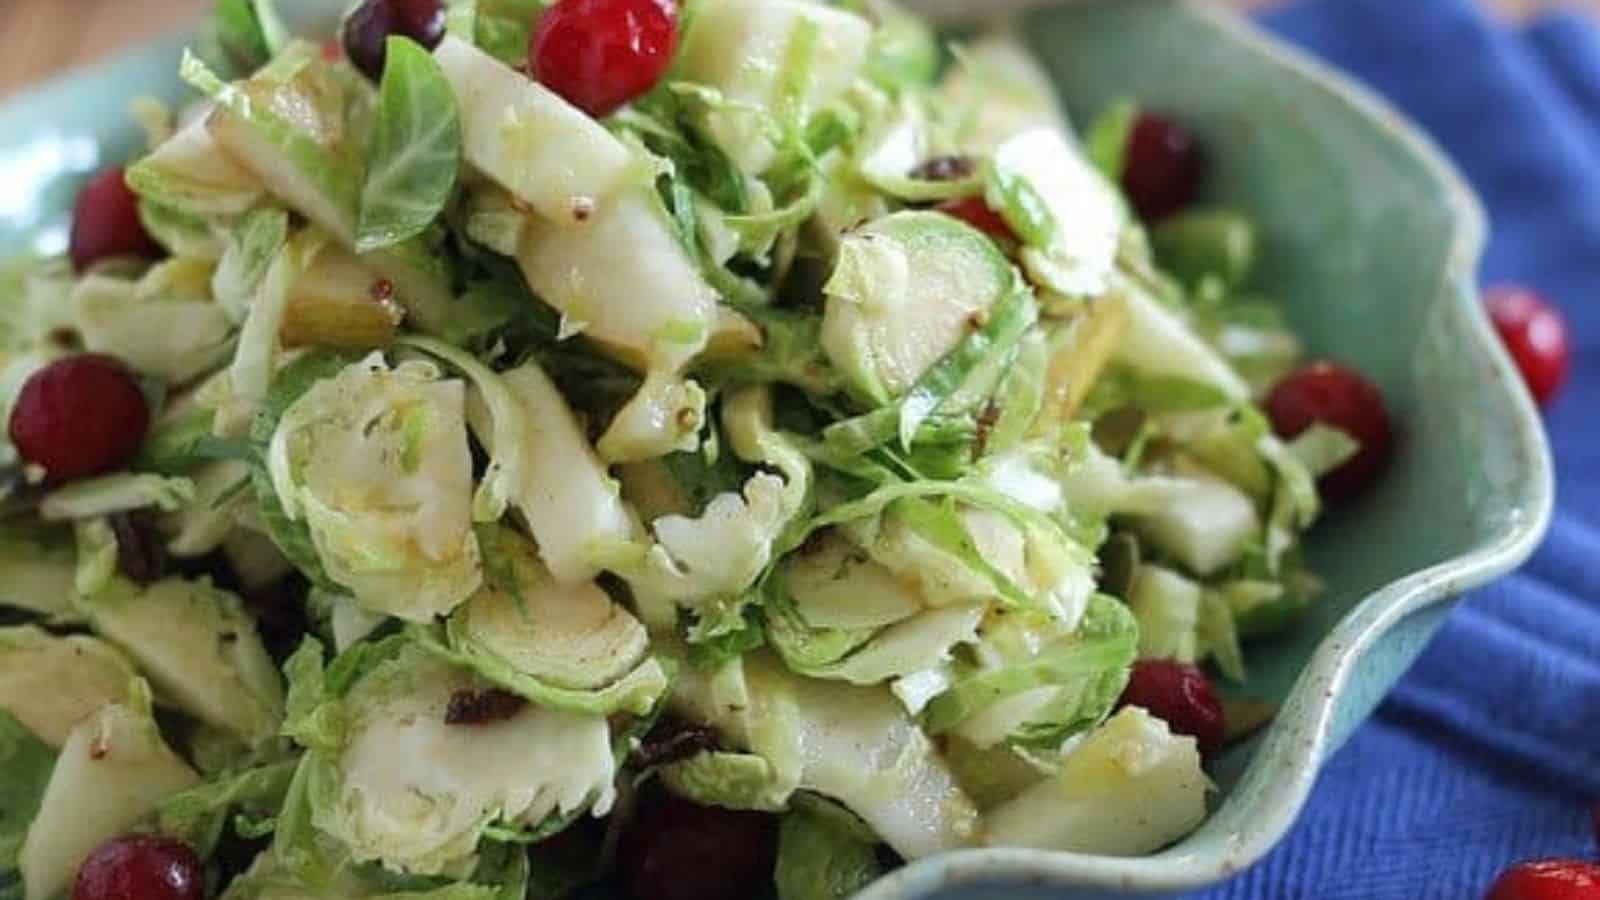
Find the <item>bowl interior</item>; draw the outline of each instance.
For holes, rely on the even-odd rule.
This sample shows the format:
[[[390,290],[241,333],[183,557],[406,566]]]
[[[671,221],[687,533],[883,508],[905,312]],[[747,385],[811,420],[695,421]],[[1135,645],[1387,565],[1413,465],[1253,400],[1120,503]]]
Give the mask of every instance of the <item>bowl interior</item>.
[[[1124,96],[1176,115],[1199,131],[1213,159],[1212,199],[1244,208],[1260,219],[1268,242],[1258,287],[1282,303],[1312,350],[1354,364],[1381,384],[1402,433],[1397,463],[1378,489],[1321,524],[1308,552],[1329,588],[1306,623],[1289,637],[1250,648],[1251,682],[1241,693],[1287,703],[1266,735],[1229,753],[1215,771],[1223,797],[1219,811],[1200,832],[1152,860],[1134,862],[1014,851],[971,851],[905,869],[867,892],[875,900],[924,896],[943,886],[987,878],[1082,886],[1080,897],[1194,885],[1216,880],[1265,852],[1293,819],[1320,761],[1367,713],[1425,644],[1448,605],[1441,600],[1514,565],[1530,549],[1548,515],[1550,475],[1537,419],[1475,308],[1472,277],[1483,226],[1476,205],[1436,154],[1379,104],[1220,14],[1177,0],[1126,0],[1114,3],[1069,5],[1030,16],[1023,31],[1052,73],[1076,123]],[[174,39],[0,106],[0,260],[25,252],[61,251],[72,197],[89,172],[124,157],[140,141],[126,107],[136,95],[178,96],[175,64],[181,40]],[[981,888],[963,897],[993,897]]]
[[[1207,200],[1245,209],[1260,221],[1266,245],[1256,286],[1284,308],[1312,354],[1348,362],[1380,384],[1398,429],[1399,453],[1394,467],[1373,492],[1328,515],[1307,547],[1313,566],[1328,584],[1310,619],[1288,639],[1275,639],[1249,647],[1250,694],[1283,699],[1318,643],[1358,602],[1380,587],[1492,541],[1526,513],[1507,479],[1525,468],[1501,435],[1517,411],[1497,405],[1483,382],[1503,377],[1460,305],[1471,284],[1482,224],[1474,201],[1390,115],[1352,106],[1341,91],[1253,45],[1253,38],[1211,16],[1165,0],[1135,0],[1060,9],[1030,19],[1026,32],[1079,125],[1119,98],[1130,98],[1193,125],[1207,148],[1212,167]]]
[[[1221,807],[1200,831],[1149,861],[1117,861],[1063,854],[985,851],[937,863],[867,893],[874,900],[928,896],[936,887],[985,879],[1081,888],[1051,897],[1089,897],[1191,887],[1223,879],[1263,855],[1290,825],[1321,762],[1364,719],[1425,646],[1458,594],[1521,561],[1536,542],[1550,511],[1550,469],[1539,420],[1478,311],[1474,276],[1484,228],[1476,201],[1433,147],[1362,89],[1217,10],[1182,0],[1125,0],[1067,5],[1033,14],[1018,29],[1047,67],[1075,123],[1082,127],[1111,103],[1128,97],[1194,127],[1210,153],[1208,200],[1245,209],[1261,222],[1266,247],[1255,287],[1283,306],[1311,353],[1350,363],[1380,384],[1398,428],[1396,463],[1374,491],[1325,517],[1308,544],[1309,559],[1328,589],[1295,633],[1246,648],[1251,680],[1235,693],[1285,704],[1272,729],[1227,754],[1215,768]],[[939,897],[994,897],[986,889],[956,889]]]

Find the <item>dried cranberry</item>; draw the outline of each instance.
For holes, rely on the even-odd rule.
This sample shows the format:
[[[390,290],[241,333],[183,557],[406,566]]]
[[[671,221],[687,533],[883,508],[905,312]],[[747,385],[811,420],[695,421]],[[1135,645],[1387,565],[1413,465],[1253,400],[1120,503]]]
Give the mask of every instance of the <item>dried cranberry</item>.
[[[168,560],[165,543],[151,514],[144,510],[112,514],[108,519],[117,541],[117,568],[119,573],[136,584],[147,585],[158,581],[164,576]]]
[[[1001,216],[986,203],[982,197],[973,196],[945,201],[934,208],[937,211],[961,220],[1005,244],[1014,244],[1018,242],[1016,234]]]
[[[68,253],[75,269],[81,272],[100,260],[126,256],[157,259],[164,255],[162,248],[150,237],[140,218],[138,198],[125,182],[125,170],[121,167],[113,167],[100,172],[81,191],[76,199]]]
[[[450,725],[478,726],[492,724],[512,718],[527,705],[527,701],[522,697],[500,689],[489,689],[480,691],[466,690],[456,692],[451,696],[444,721]]]
[[[1485,299],[1489,316],[1537,403],[1542,407],[1550,403],[1567,378],[1571,354],[1568,326],[1560,311],[1537,293],[1525,287],[1506,285],[1488,290]]]
[[[1121,181],[1123,190],[1141,218],[1149,222],[1159,221],[1189,206],[1197,196],[1206,171],[1205,157],[1198,141],[1187,129],[1169,119],[1149,113],[1141,113],[1134,122],[1127,142]]]
[[[677,9],[674,0],[560,0],[544,13],[530,42],[529,67],[537,80],[591,116],[602,117],[649,91],[666,71],[677,45]]]
[[[1486,896],[1486,900],[1600,900],[1600,864],[1574,859],[1549,859],[1519,863],[1506,870],[1495,882]]]
[[[912,179],[931,181],[956,181],[970,177],[977,172],[977,162],[972,156],[956,155],[946,155],[932,158],[915,167],[909,174]]]
[[[116,838],[98,847],[80,867],[71,900],[201,900],[204,896],[204,875],[200,861],[192,849],[179,841],[159,837],[134,835]]]
[[[1201,752],[1208,755],[1223,747],[1226,728],[1223,708],[1208,678],[1195,666],[1173,660],[1140,660],[1134,665],[1129,682],[1119,702],[1119,706],[1138,706],[1166,722],[1173,732],[1196,738]]]
[[[1274,387],[1266,402],[1266,408],[1276,432],[1284,438],[1294,438],[1316,423],[1342,430],[1361,444],[1359,452],[1338,468],[1322,477],[1320,483],[1323,493],[1331,500],[1347,499],[1357,494],[1377,479],[1389,460],[1393,443],[1391,423],[1382,395],[1374,385],[1353,370],[1328,361],[1315,361],[1288,375]]]
[[[635,768],[645,769],[682,760],[702,752],[715,750],[719,744],[716,733],[707,726],[667,716],[658,721],[643,738],[630,757],[630,762]]]
[[[60,482],[99,474],[120,467],[138,451],[150,420],[146,399],[132,373],[117,360],[104,355],[84,354],[58,359],[33,374],[22,387],[12,411],[8,427],[11,439],[24,461],[43,467],[50,482]]]
[[[358,69],[374,80],[381,77],[385,63],[387,38],[398,35],[408,37],[431,51],[442,41],[445,31],[446,14],[441,0],[365,0],[346,17],[342,31],[342,41],[345,54]]]
[[[762,895],[771,879],[776,856],[777,818],[769,814],[701,806],[659,790],[646,798],[620,841],[618,863],[624,883],[636,900],[741,900]]]

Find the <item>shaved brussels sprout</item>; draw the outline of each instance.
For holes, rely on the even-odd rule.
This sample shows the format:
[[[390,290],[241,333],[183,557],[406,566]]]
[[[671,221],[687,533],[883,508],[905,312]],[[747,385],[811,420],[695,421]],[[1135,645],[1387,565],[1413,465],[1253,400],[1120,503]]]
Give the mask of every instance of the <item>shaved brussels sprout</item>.
[[[687,81],[716,90],[727,104],[706,116],[705,129],[715,143],[746,172],[758,175],[772,164],[777,154],[777,136],[770,126],[774,107],[793,116],[791,127],[803,127],[813,111],[825,105],[845,89],[865,61],[873,29],[865,19],[843,10],[797,0],[714,0],[696,7],[674,75]]]
[[[991,308],[1014,286],[1010,265],[990,239],[952,217],[930,212],[900,212],[870,223],[844,237],[835,271],[825,289],[828,297],[821,339],[830,361],[850,379],[853,387],[873,403],[884,404],[908,391],[926,371],[984,323]]]
[[[494,685],[417,647],[404,645],[360,675],[342,696],[326,691],[296,722],[321,723],[306,763],[311,816],[316,827],[341,843],[355,861],[379,861],[392,870],[413,874],[462,876],[470,874],[486,829],[498,823],[516,827],[537,826],[553,815],[570,817],[586,809],[603,816],[613,804],[615,766],[610,731],[604,716],[566,712],[525,703],[501,707],[494,716],[473,717],[472,703]]]
[[[649,711],[668,686],[665,671],[657,660],[647,657],[648,639],[643,624],[593,583],[560,583],[540,562],[533,545],[508,528],[482,531],[489,582],[451,616],[447,630],[455,659],[505,688],[547,707],[605,714],[622,711],[640,715]]]
[[[701,642],[744,627],[743,607],[754,598],[749,593],[773,559],[774,547],[810,500],[813,474],[809,460],[773,427],[772,397],[766,388],[745,388],[724,403],[724,425],[735,453],[746,462],[764,464],[778,470],[782,477],[761,471],[747,480],[740,493],[720,493],[711,499],[697,518],[682,514],[665,515],[651,523],[654,544],[620,549],[610,567],[629,581],[642,607],[676,603],[699,617],[690,639]]]
[[[952,731],[982,749],[1005,741],[1053,749],[1073,735],[1097,724],[1108,714],[1127,684],[1129,669],[1138,651],[1139,629],[1134,618],[1119,600],[1096,594],[1081,622],[1074,627],[1034,614],[1012,613],[989,622],[974,653],[976,664],[957,664],[951,688],[931,701],[921,715],[924,725],[933,735]]]
[[[305,521],[327,577],[348,589],[364,608],[424,623],[455,608],[481,584],[478,543],[471,527],[472,478],[465,420],[465,388],[461,381],[443,380],[434,364],[414,360],[392,368],[376,354],[314,385],[286,410],[271,438],[267,461],[273,489],[288,519]]]
[[[889,569],[871,558],[837,531],[819,532],[784,560],[782,571],[782,582],[800,618],[811,627],[849,629],[882,627],[912,617],[926,606],[921,593],[901,580]]]

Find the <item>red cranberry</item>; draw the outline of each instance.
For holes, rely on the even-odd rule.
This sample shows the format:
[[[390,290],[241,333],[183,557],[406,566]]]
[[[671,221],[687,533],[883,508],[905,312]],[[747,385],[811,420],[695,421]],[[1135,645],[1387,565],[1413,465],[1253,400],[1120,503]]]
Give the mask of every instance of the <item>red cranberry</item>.
[[[1138,706],[1166,722],[1174,733],[1196,737],[1201,753],[1208,755],[1220,749],[1224,742],[1225,720],[1222,706],[1206,676],[1195,666],[1173,660],[1140,660],[1134,665],[1129,682],[1119,702],[1119,706]]]
[[[389,37],[398,35],[410,38],[427,49],[434,49],[442,40],[445,32],[446,14],[441,0],[365,0],[344,20],[342,39],[345,54],[358,69],[374,80],[382,76],[386,55],[386,42]]]
[[[72,895],[72,900],[204,900],[204,875],[200,861],[192,849],[179,841],[151,836],[127,836],[114,839],[98,847],[81,866]]]
[[[648,797],[620,843],[618,863],[624,882],[636,900],[742,900],[764,894],[771,881],[776,855],[777,819],[769,814],[701,806],[662,791]]]
[[[129,256],[157,259],[163,255],[163,250],[148,234],[139,216],[138,198],[127,185],[122,167],[113,167],[100,172],[84,188],[77,197],[70,239],[70,257],[75,269],[81,272],[100,260],[116,257]]]
[[[1492,886],[1485,900],[1600,900],[1600,864],[1572,859],[1550,859],[1520,863],[1506,870]]]
[[[116,359],[102,355],[84,354],[56,360],[32,375],[23,385],[11,414],[8,433],[24,461],[43,467],[50,482],[60,482],[99,474],[120,467],[138,451],[150,420],[146,400],[133,374]]]
[[[1543,407],[1550,403],[1567,378],[1571,353],[1567,324],[1559,311],[1534,291],[1520,286],[1506,285],[1494,288],[1487,292],[1485,300],[1490,318],[1538,404]]]
[[[1014,244],[1018,242],[1016,234],[1002,217],[988,205],[982,197],[973,196],[948,200],[935,207],[937,211],[961,220],[1005,244]]]
[[[1197,140],[1188,130],[1167,118],[1142,112],[1134,121],[1125,150],[1125,158],[1121,181],[1125,193],[1140,217],[1149,222],[1159,221],[1185,208],[1194,201],[1204,177],[1206,168],[1205,156]]]
[[[1316,422],[1344,431],[1361,444],[1358,454],[1322,478],[1319,485],[1330,500],[1341,500],[1354,496],[1377,479],[1387,462],[1392,452],[1392,428],[1382,396],[1376,387],[1358,373],[1332,362],[1315,361],[1291,373],[1276,385],[1267,399],[1266,408],[1276,432],[1284,438],[1296,437]]]
[[[537,80],[595,118],[603,117],[647,92],[661,79],[671,60],[677,44],[677,10],[675,0],[560,0],[542,16],[530,42],[529,67]]]

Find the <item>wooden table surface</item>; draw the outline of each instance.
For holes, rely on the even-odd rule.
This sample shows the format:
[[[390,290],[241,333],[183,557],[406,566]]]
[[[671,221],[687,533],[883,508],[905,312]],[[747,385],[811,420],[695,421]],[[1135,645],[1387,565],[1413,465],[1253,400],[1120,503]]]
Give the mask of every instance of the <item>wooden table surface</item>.
[[[211,5],[211,0],[0,0],[0,97],[45,77],[92,61],[193,20]],[[1562,5],[1586,7],[1600,14],[1600,0],[1481,0],[1499,13],[1512,18],[1527,16],[1543,8]],[[1244,6],[1261,5],[1275,0],[1230,0]],[[1431,0],[1394,0],[1398,4]]]

